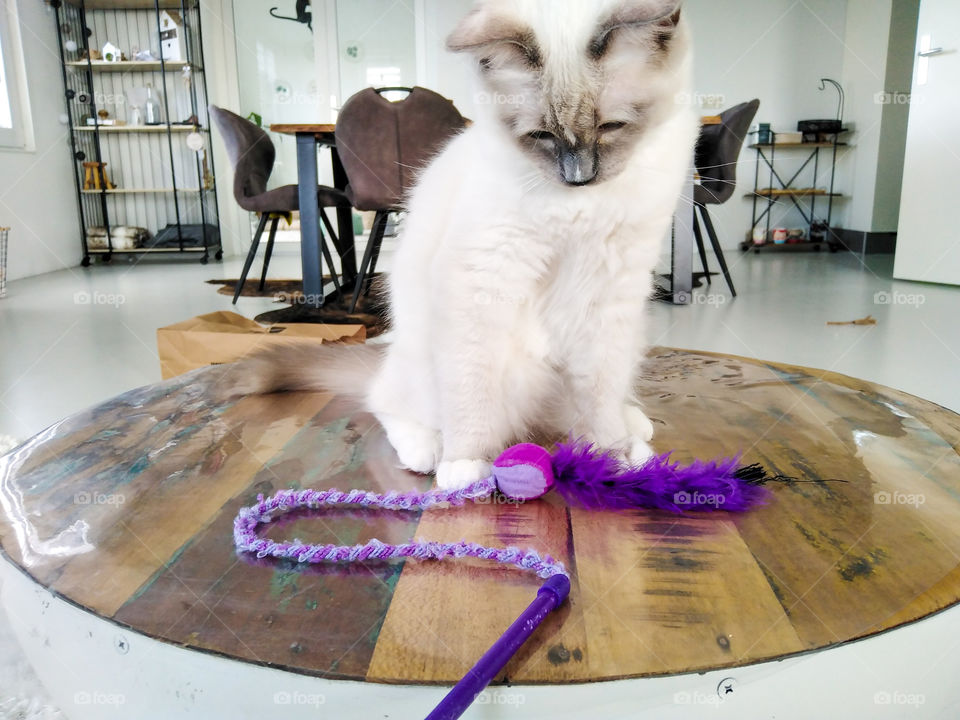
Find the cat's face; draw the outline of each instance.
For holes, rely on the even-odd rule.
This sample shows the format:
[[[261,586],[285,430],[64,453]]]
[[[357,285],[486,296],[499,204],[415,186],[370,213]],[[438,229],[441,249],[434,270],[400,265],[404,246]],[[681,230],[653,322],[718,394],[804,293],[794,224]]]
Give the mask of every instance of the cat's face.
[[[448,38],[448,47],[455,51],[468,51],[475,57],[496,113],[516,142],[550,181],[576,186],[600,182],[619,174],[646,130],[673,109],[687,54],[687,42],[680,23],[679,0],[479,0],[476,8]]]

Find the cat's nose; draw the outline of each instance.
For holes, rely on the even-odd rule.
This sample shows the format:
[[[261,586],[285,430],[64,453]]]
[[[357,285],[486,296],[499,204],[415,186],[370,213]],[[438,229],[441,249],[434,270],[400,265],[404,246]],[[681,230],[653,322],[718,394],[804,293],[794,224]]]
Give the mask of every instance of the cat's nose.
[[[565,148],[560,152],[559,159],[560,169],[565,182],[570,185],[579,186],[589,184],[597,177],[597,160],[595,151],[590,148]]]

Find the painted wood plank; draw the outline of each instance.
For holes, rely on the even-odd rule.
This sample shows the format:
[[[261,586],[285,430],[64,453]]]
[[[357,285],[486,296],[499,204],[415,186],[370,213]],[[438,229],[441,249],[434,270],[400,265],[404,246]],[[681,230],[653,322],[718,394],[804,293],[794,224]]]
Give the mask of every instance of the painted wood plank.
[[[802,645],[776,597],[732,521],[708,517],[675,517],[660,513],[639,512],[614,514],[574,510],[571,514],[585,624],[590,675],[607,679],[713,669],[801,650]]]
[[[453,562],[408,563],[400,577],[366,679],[385,682],[456,683],[532,601],[542,582],[531,573],[482,561],[460,560]],[[447,543],[464,540],[494,547],[534,548],[542,554],[549,554],[571,567],[567,513],[563,506],[549,501],[520,504],[474,504],[454,509],[424,512],[416,536]],[[545,622],[494,682],[518,683],[584,679],[585,669],[583,622],[572,622],[580,613],[579,591],[573,583],[569,603]]]
[[[232,521],[241,507],[255,503],[256,496],[291,487],[336,486],[342,489],[378,487],[389,476],[390,487],[423,488],[427,479],[407,473],[399,481],[392,469],[396,459],[380,427],[370,415],[350,410],[347,402],[337,399],[307,423],[280,451],[268,458],[239,494],[217,510],[215,520],[137,591],[114,617],[149,634],[179,644],[216,651],[246,660],[327,677],[363,679],[403,563],[306,566],[237,557],[232,541]],[[271,525],[269,536],[320,543],[356,544],[374,536],[391,543],[408,541],[416,527],[419,513],[385,513],[334,510],[289,516]]]
[[[241,401],[243,407],[230,408],[222,416],[222,425],[208,425],[184,441],[174,440],[180,447],[161,448],[162,454],[148,459],[149,465],[140,473],[136,483],[119,489],[117,495],[124,498],[124,504],[91,518],[91,540],[97,552],[77,555],[59,570],[51,588],[104,615],[112,615],[148,577],[210,521],[211,515],[248,483],[252,474],[261,468],[265,459],[274,455],[327,400],[315,394],[280,398],[251,397]]]

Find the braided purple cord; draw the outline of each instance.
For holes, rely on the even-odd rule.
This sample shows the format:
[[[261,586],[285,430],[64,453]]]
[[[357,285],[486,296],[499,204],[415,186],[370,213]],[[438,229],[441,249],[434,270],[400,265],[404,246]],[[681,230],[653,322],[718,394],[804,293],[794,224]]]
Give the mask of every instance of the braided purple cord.
[[[278,515],[302,508],[318,509],[324,506],[357,507],[371,507],[390,510],[424,510],[436,505],[463,505],[465,501],[488,497],[496,488],[495,480],[491,477],[455,491],[434,490],[423,492],[400,493],[393,491],[383,494],[354,489],[348,492],[336,490],[283,490],[268,498],[259,495],[257,505],[241,509],[234,522],[234,538],[237,551],[254,553],[260,558],[290,559],[300,563],[355,562],[409,558],[420,560],[470,557],[508,564],[533,572],[543,579],[559,574],[569,576],[562,564],[549,556],[542,557],[533,550],[524,552],[514,547],[499,549],[466,542],[444,543],[419,540],[392,546],[374,538],[364,544],[349,546],[307,544],[300,541],[278,542],[258,536],[257,529],[262,524],[269,523]]]

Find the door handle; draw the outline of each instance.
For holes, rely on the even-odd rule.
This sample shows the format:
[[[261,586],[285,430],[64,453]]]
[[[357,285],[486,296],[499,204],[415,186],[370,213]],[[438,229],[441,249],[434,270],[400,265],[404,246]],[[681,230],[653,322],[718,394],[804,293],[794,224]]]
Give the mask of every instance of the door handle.
[[[943,54],[945,50],[941,47],[936,48],[931,48],[930,50],[919,52],[918,57],[925,58]]]

